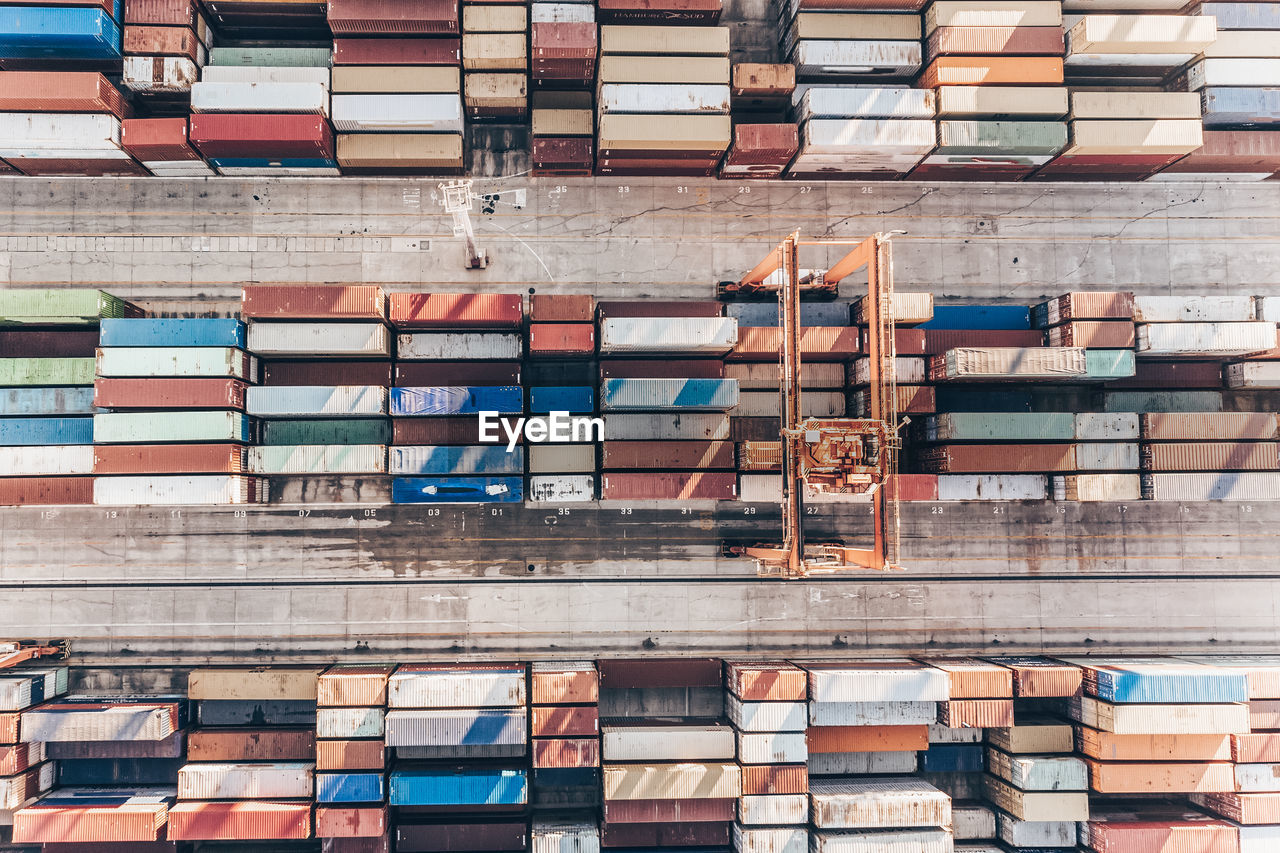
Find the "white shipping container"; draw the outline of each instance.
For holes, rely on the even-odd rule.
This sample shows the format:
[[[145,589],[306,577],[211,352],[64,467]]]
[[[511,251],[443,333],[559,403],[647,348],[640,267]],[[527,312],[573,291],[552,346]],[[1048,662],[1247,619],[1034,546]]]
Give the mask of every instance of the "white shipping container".
[[[387,448],[382,445],[277,445],[273,446],[256,446],[248,448],[248,465],[250,473],[259,474],[366,474],[387,473]]]
[[[1258,296],[1253,299],[1255,310],[1255,318],[1260,321],[1265,321],[1275,323],[1280,323],[1280,296]]]
[[[1047,481],[1045,475],[1005,474],[988,475],[938,475],[938,492],[940,501],[971,500],[992,500],[996,501],[1019,500],[1045,500],[1047,496]]]
[[[316,737],[321,738],[350,739],[379,738],[383,736],[385,711],[380,707],[358,707],[354,708],[317,708]]]
[[[338,358],[354,356],[388,356],[390,352],[387,328],[380,323],[341,323],[307,322],[298,323],[254,322],[249,325],[247,335],[248,349],[258,355],[327,357]]]
[[[743,502],[758,502],[765,503],[782,501],[782,478],[780,474],[756,474],[740,473],[738,479],[738,488],[739,500]]]
[[[1141,475],[1134,474],[1080,474],[1051,477],[1052,499],[1056,501],[1097,502],[1102,501],[1132,501],[1141,499]]]
[[[1280,85],[1280,58],[1213,58],[1200,61],[1189,66],[1186,72],[1187,88],[1192,91],[1197,91],[1208,86],[1229,86],[1272,87]]]
[[[1273,173],[1269,172],[1180,172],[1167,170],[1147,177],[1144,181],[1156,183],[1179,182],[1210,183],[1224,183],[1255,182],[1269,179]]]
[[[1176,322],[1221,323],[1247,322],[1255,320],[1254,298],[1246,296],[1153,296],[1135,295],[1134,300],[1134,318],[1137,323],[1172,323]]]
[[[921,385],[926,383],[926,359],[922,357],[908,357],[894,358],[895,375],[897,384]],[[855,385],[869,385],[871,381],[870,372],[871,358],[859,358],[854,362],[853,379]]]
[[[1114,704],[1083,695],[1068,701],[1068,710],[1071,718],[1089,727],[1118,734],[1221,734],[1249,732],[1249,707],[1243,704],[1150,704],[1132,705]]]
[[[730,100],[730,88],[726,85],[684,84],[602,84],[599,89],[597,103],[600,113],[647,114],[680,113],[724,114],[729,112]]]
[[[1280,764],[1247,763],[1234,765],[1234,773],[1237,791],[1250,793],[1261,792],[1280,792]]]
[[[274,83],[234,82],[218,83],[201,81],[194,84],[191,90],[191,109],[195,113],[231,112],[238,113],[299,113],[329,115],[329,96],[327,84],[311,82],[291,83]]]
[[[600,351],[614,353],[639,352],[692,352],[719,354],[728,352],[738,341],[738,328],[736,319],[728,317],[702,317],[698,318],[605,318],[600,321]]]
[[[306,167],[298,166],[294,167],[274,166],[219,166],[218,173],[223,176],[266,177],[337,177],[342,174],[337,167]]]
[[[336,131],[380,131],[463,132],[462,101],[460,94],[438,94],[344,94],[332,96],[332,120]]]
[[[124,87],[132,91],[158,93],[178,93],[189,92],[200,77],[200,68],[189,58],[179,57],[127,56],[123,58],[121,83]]]
[[[64,446],[38,446],[0,447],[0,476],[27,476],[82,475],[92,474],[94,469],[94,447],[90,445],[68,445]]]
[[[734,823],[733,830],[733,849],[739,853],[809,853],[809,834],[807,829],[803,827],[746,828]]]
[[[385,742],[387,746],[398,747],[424,746],[428,747],[507,746],[524,745],[527,740],[527,725],[524,708],[462,708],[451,710],[394,710],[386,712],[385,725]]]
[[[534,819],[530,835],[530,853],[600,853],[600,830],[595,821],[574,823],[542,819]]]
[[[810,787],[813,827],[821,829],[943,827],[951,825],[951,798],[922,779],[890,776],[871,779],[820,779],[812,781]]]
[[[1062,25],[1061,3],[1056,0],[984,0],[978,4],[970,0],[935,0],[926,10],[924,19],[926,36],[938,27],[1057,27]]]
[[[1068,113],[1068,92],[1066,88],[1039,86],[1018,87],[1010,86],[944,86],[937,90],[937,113],[939,117],[964,118],[1004,118],[1008,117],[1025,118],[1058,118]]]
[[[575,475],[569,474],[545,474],[530,476],[529,499],[536,502],[564,503],[579,502],[588,502],[595,499],[595,476],[584,474]]]
[[[978,728],[954,728],[939,724],[930,724],[928,728],[928,743],[933,744],[949,744],[976,743],[981,742],[984,729]]]
[[[257,417],[374,417],[387,415],[387,388],[379,386],[258,386],[248,388],[246,394],[246,413]]]
[[[1076,413],[1075,418],[1075,438],[1079,441],[1117,441],[1136,440],[1140,438],[1139,418],[1137,413]]]
[[[1070,820],[1032,821],[1022,820],[1000,811],[997,817],[999,838],[1007,843],[1016,847],[1070,847],[1077,842],[1077,823]]]
[[[330,85],[330,69],[325,67],[212,65],[202,69],[200,78],[202,83],[317,84],[321,85],[327,90]]]
[[[724,725],[711,724],[707,725],[677,725],[643,726],[601,725],[601,754],[604,761],[630,762],[635,761],[703,761],[732,760],[735,756],[735,739],[733,729]]]
[[[1012,755],[997,749],[990,748],[986,749],[986,769],[1021,791],[1057,791],[1061,790],[1080,791],[1087,790],[1089,785],[1088,769],[1084,762],[1078,758],[1062,756],[1044,756]]]
[[[1089,14],[1069,28],[1069,53],[1159,54],[1184,53],[1197,54],[1216,40],[1216,20],[1211,16],[1165,15],[1123,15]]]
[[[918,41],[863,40],[816,40],[804,39],[796,42],[791,53],[791,62],[796,66],[798,75],[807,77],[827,75],[910,76],[920,69],[923,59],[922,44]]]
[[[936,145],[935,121],[927,120],[905,119],[813,119],[803,125],[804,148],[805,154],[825,154],[838,155],[856,153],[903,156],[928,154]]]
[[[952,806],[953,834],[956,840],[980,840],[996,838],[996,815],[988,806],[970,803],[958,804]]]
[[[1072,93],[1070,118],[1078,119],[1199,119],[1201,114],[1200,96],[1187,92],[1111,92],[1077,91]]]
[[[525,675],[522,667],[501,670],[469,669],[464,664],[456,667],[422,670],[404,666],[388,679],[387,704],[389,708],[441,709],[446,708],[516,707],[526,705]]]
[[[745,702],[731,694],[726,697],[726,712],[729,719],[739,731],[750,732],[803,732],[809,723],[806,702]]]
[[[1087,443],[1075,445],[1075,462],[1077,470],[1088,471],[1136,471],[1140,468],[1139,453],[1139,446],[1136,442],[1126,443]]]
[[[861,702],[934,702],[947,701],[949,697],[949,678],[946,672],[906,659],[889,660],[839,664],[810,664],[805,666],[809,675],[809,695],[812,703]]]
[[[937,703],[932,701],[881,701],[877,702],[810,702],[809,707],[810,724],[816,726],[833,726],[921,725],[935,723],[937,719]]]
[[[17,711],[24,709],[32,704],[32,689],[34,678],[10,678],[0,679],[0,711],[8,712]]]
[[[68,148],[41,147],[37,148],[9,148],[3,150],[4,157],[15,159],[76,160],[110,161],[130,159],[128,153],[120,149],[100,148]]]
[[[913,751],[872,752],[816,753],[810,755],[807,763],[810,776],[882,775],[887,774],[914,774],[917,770],[917,753]]]
[[[605,440],[725,440],[729,439],[730,421],[728,415],[695,413],[691,414],[612,414],[603,416]]]
[[[1264,322],[1213,323],[1180,322],[1176,323],[1145,323],[1137,326],[1137,351],[1151,355],[1244,355],[1274,349],[1277,345],[1276,324]]]
[[[81,711],[68,709],[42,710],[38,707],[25,711],[20,718],[20,741],[25,742],[132,741],[160,741],[172,735],[178,728],[175,710],[172,706],[142,703],[128,703]]]
[[[796,118],[801,123],[812,118],[869,118],[932,119],[936,110],[936,97],[933,90],[908,88],[903,86],[877,87],[810,86],[792,98],[797,105]]]
[[[805,735],[799,732],[776,732],[756,733],[738,732],[737,737],[737,755],[740,764],[794,764],[805,763],[808,757],[807,742]]]
[[[1207,472],[1203,473],[1166,473],[1142,475],[1143,498],[1151,500],[1192,501],[1223,500],[1238,501],[1265,501],[1280,500],[1280,474],[1269,472]]]
[[[292,762],[258,763],[235,763],[210,762],[186,764],[178,771],[177,794],[180,799],[201,800],[217,800],[221,799],[246,800],[280,798],[311,798],[314,790],[314,763]]]
[[[1228,365],[1225,372],[1227,388],[1280,388],[1280,362],[1247,362]]]
[[[396,336],[396,357],[401,360],[518,360],[523,354],[521,334],[496,333],[442,332],[402,334]]]
[[[128,157],[120,148],[121,122],[115,116],[99,113],[82,114],[17,112],[6,114],[4,122],[0,126],[0,156],[16,157],[31,149],[60,150],[75,150],[113,152]]]
[[[689,799],[714,799],[735,798],[741,795],[741,776],[738,764],[718,763],[681,763],[677,764],[639,764],[603,766],[603,796],[605,800]]]
[[[12,776],[0,778],[0,809],[12,812],[35,800],[27,800],[29,789],[26,779],[29,771],[25,771]],[[49,762],[36,769],[36,786],[39,793],[44,793],[53,787],[56,775],[57,763]]]
[[[595,8],[593,4],[585,3],[542,3],[534,2],[532,6],[530,21],[534,23],[593,23],[595,19]]]
[[[1074,155],[1171,155],[1189,153],[1203,146],[1203,129],[1200,120],[1166,119],[1152,119],[1112,120],[1076,120],[1071,123],[1071,141],[1064,153]]]
[[[212,176],[217,173],[202,160],[189,160],[187,161],[142,161],[142,165],[156,177],[199,177]]]
[[[837,831],[816,831],[811,833],[810,848],[811,853],[954,853],[953,836],[947,829],[932,829],[883,830],[859,829]]]
[[[1272,853],[1280,848],[1280,825],[1264,825],[1260,826],[1239,826],[1239,853]]]
[[[257,380],[257,359],[249,356],[241,349],[214,347],[109,347],[96,349],[96,375],[103,377],[151,377],[206,378],[231,377],[253,382]]]
[[[808,824],[809,806],[807,793],[793,795],[751,795],[740,798],[737,804],[738,822],[748,826],[793,825]]]
[[[206,475],[176,476],[116,476],[95,478],[93,488],[94,504],[99,506],[198,505],[220,505],[259,502],[261,489],[255,478],[221,475]]]

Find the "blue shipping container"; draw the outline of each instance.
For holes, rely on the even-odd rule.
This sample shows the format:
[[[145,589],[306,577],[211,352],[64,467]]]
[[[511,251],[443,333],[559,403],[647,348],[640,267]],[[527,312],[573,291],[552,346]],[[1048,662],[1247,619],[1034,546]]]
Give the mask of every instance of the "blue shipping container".
[[[397,806],[424,805],[440,806],[455,805],[524,805],[527,801],[527,781],[525,771],[517,769],[487,770],[465,770],[454,772],[447,770],[422,769],[418,770],[398,770],[391,773],[389,804]]]
[[[392,482],[392,503],[514,503],[523,501],[523,477],[395,477]]]
[[[739,400],[739,388],[737,379],[622,379],[603,379],[600,391],[600,409],[610,411],[645,411],[679,409],[688,410],[725,411],[737,405]]]
[[[1247,679],[1244,673],[1186,664],[1181,667],[1171,661],[1152,665],[1148,668],[1141,665],[1127,666],[1121,662],[1110,664],[1096,663],[1097,697],[1115,703],[1226,703],[1247,702],[1249,698]]]
[[[62,8],[27,6],[0,7],[0,58],[56,58],[62,60],[114,59],[121,57],[121,31],[115,20],[103,10],[85,7],[75,8]]]
[[[1280,87],[1261,88],[1245,87],[1207,87],[1202,92],[1203,123],[1206,128],[1251,127],[1266,127],[1280,123]]]
[[[380,803],[384,796],[384,777],[383,773],[366,772],[362,773],[319,773],[315,774],[316,788],[316,800],[320,803]]]
[[[293,168],[297,169],[310,168],[337,168],[337,161],[324,158],[285,158],[281,159],[261,158],[227,158],[215,159],[211,158],[208,162],[215,168]]]
[[[925,772],[981,772],[984,768],[984,753],[982,744],[930,744],[929,749],[920,753],[920,771]]]
[[[1030,310],[1029,306],[1007,305],[934,306],[933,319],[916,327],[925,329],[976,330],[1031,329]]]
[[[70,415],[92,415],[95,410],[93,404],[94,389],[90,386],[82,387],[11,388],[0,390],[0,415],[6,416],[33,415],[57,416]]]
[[[938,412],[1031,412],[1033,396],[1030,391],[999,390],[981,391],[955,387],[937,386],[936,391],[936,407]]]
[[[589,386],[541,386],[529,388],[529,412],[539,414],[544,414],[556,411],[563,411],[571,413],[592,413],[594,409],[594,390]]]
[[[233,318],[103,318],[100,328],[100,345],[104,347],[228,347],[244,349],[246,345],[245,324]]]
[[[77,445],[93,444],[93,417],[50,418],[46,417],[35,418],[0,418],[0,446]]]
[[[1280,10],[1275,2],[1210,2],[1201,4],[1196,14],[1215,17],[1217,30],[1280,30]]]
[[[778,302],[774,301],[750,303],[732,303],[725,306],[725,315],[737,319],[740,328],[751,327],[778,327],[780,323]],[[851,326],[851,305],[847,302],[810,302],[801,304],[801,326]]]
[[[523,409],[522,389],[518,386],[425,386],[421,387],[396,387],[391,389],[391,414],[398,416],[423,416],[473,414],[483,411],[493,411],[504,414],[520,413]]]
[[[389,448],[389,473],[397,475],[415,475],[510,474],[519,475],[524,473],[523,448],[518,446],[508,453],[504,437],[501,444],[482,446],[394,446]]]

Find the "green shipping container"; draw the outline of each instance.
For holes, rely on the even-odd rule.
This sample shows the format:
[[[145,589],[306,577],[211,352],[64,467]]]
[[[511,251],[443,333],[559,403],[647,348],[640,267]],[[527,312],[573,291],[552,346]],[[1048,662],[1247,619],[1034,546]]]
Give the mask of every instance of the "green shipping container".
[[[1131,350],[1121,350],[1087,349],[1086,354],[1086,369],[1087,377],[1091,379],[1102,379],[1106,380],[1133,377],[1136,370],[1136,359],[1135,352]]]
[[[1068,140],[1067,125],[1062,122],[1036,121],[964,121],[944,120],[939,122],[939,146],[934,150],[934,155],[978,155],[1031,156],[1056,154],[1066,146]]]
[[[216,47],[208,50],[208,65],[222,65],[284,67],[330,67],[332,51],[328,48],[243,47]]]
[[[94,384],[95,374],[95,363],[93,358],[0,358],[0,387],[37,386],[41,387],[58,386],[89,386]]]
[[[259,443],[263,445],[385,445],[391,442],[391,422],[386,419],[347,418],[306,420],[274,419],[262,422]]]
[[[94,443],[186,443],[190,442],[213,443],[225,442],[236,443],[250,443],[250,420],[242,413],[227,411],[153,411],[132,413],[101,413],[94,416],[93,433]]]
[[[926,418],[925,426],[926,441],[1007,441],[1012,442],[1035,441],[1072,441],[1075,437],[1075,417],[1073,413],[1035,412],[1031,413],[948,413]]]
[[[141,317],[143,312],[132,304],[99,290],[79,288],[65,289],[34,289],[16,288],[0,290],[0,325],[96,325],[101,318]]]

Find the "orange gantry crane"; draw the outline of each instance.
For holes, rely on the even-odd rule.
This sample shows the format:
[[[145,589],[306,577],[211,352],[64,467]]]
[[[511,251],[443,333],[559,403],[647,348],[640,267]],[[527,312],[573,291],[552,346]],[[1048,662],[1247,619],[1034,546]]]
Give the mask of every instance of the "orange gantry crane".
[[[781,431],[783,458],[783,545],[748,547],[744,553],[756,560],[762,574],[802,577],[813,573],[871,569],[899,569],[899,511],[897,495],[897,465],[900,446],[896,388],[892,266],[890,240],[898,232],[878,233],[859,242],[827,239],[802,240],[798,230],[787,237],[739,282],[722,284],[722,296],[744,296],[777,290],[781,323]],[[806,290],[834,296],[841,281],[864,267],[868,275],[864,317],[868,325],[865,349],[870,359],[870,403],[866,418],[805,418],[801,406],[802,372],[801,296]],[[804,540],[805,493],[841,494],[871,502],[873,509],[873,540],[870,548],[833,544],[809,544]],[[854,246],[851,251],[825,271],[800,270],[798,252],[803,246]]]
[[[13,667],[28,660],[44,657],[63,659],[68,656],[68,645],[63,639],[49,643],[43,643],[32,641],[0,641],[0,670]]]

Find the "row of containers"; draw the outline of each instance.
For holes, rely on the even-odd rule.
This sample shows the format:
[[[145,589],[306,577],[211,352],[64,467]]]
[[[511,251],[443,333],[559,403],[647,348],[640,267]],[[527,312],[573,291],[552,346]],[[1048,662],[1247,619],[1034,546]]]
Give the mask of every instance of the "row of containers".
[[[800,662],[646,658],[564,662],[348,664],[193,670],[174,695],[89,695],[68,692],[67,668],[24,668],[0,673],[0,810],[6,849],[17,851],[212,850],[353,853],[448,851],[598,853],[602,850],[762,853],[1183,853],[1274,853],[1280,843],[1280,661],[1241,656],[1189,658],[938,658]]]
[[[290,6],[290,15],[261,0],[86,0],[80,6],[0,6],[0,167],[30,175],[222,175],[457,174],[467,170],[466,123],[527,124],[531,170],[537,175],[651,175],[874,180],[1264,180],[1280,171],[1280,16],[1274,3],[1175,2],[1171,0],[932,0],[791,0],[778,6],[775,52],[754,35],[739,53],[772,54],[782,63],[733,63],[730,26],[719,26],[721,0],[602,0],[598,3],[345,0]]]
[[[239,317],[146,318],[139,307],[97,290],[12,289],[0,297],[0,496],[5,504],[198,505],[273,502],[455,503],[724,500],[779,501],[781,492],[778,307],[768,303],[601,301],[585,296],[384,292],[379,286],[246,286]],[[897,411],[907,418],[898,491],[903,500],[1280,500],[1278,305],[1275,297],[1137,297],[1127,292],[1072,293],[1035,305],[934,305],[931,294],[895,295]],[[801,409],[810,417],[866,416],[872,382],[860,301],[803,303]]]

